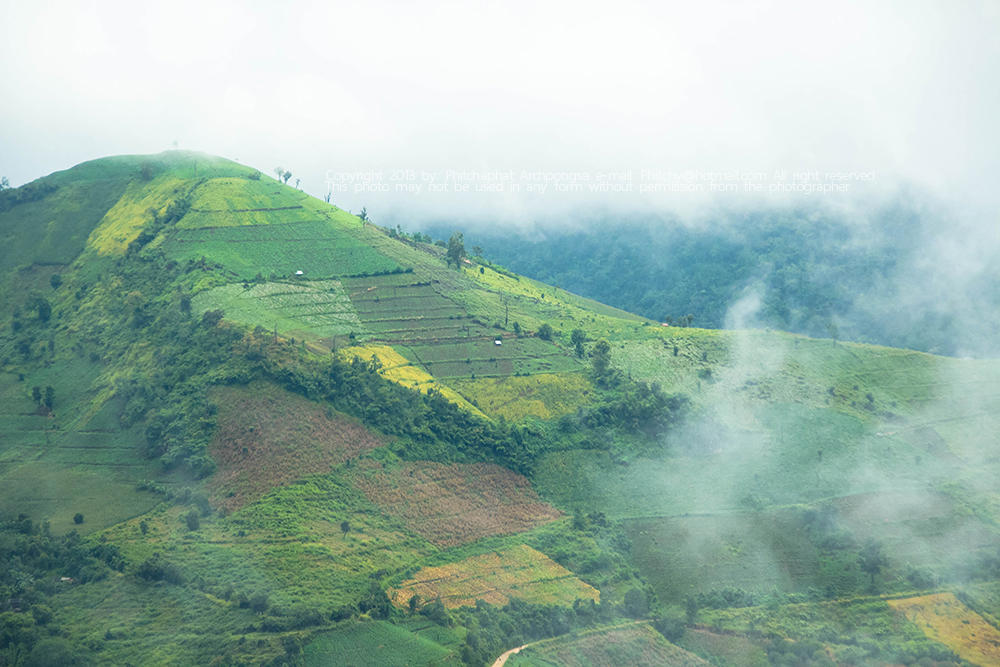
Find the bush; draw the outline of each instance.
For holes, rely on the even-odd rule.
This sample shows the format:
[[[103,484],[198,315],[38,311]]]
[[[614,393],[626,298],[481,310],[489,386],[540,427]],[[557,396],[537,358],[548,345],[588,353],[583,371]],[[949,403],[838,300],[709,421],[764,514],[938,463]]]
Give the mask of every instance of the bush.
[[[198,510],[193,509],[188,512],[185,518],[186,524],[190,531],[195,531],[200,529],[200,519]]]
[[[84,515],[81,513],[76,513],[73,519],[74,523],[78,525],[84,523]]]
[[[269,599],[267,595],[263,593],[258,593],[249,599],[249,606],[252,611],[256,613],[263,613],[269,608]]]

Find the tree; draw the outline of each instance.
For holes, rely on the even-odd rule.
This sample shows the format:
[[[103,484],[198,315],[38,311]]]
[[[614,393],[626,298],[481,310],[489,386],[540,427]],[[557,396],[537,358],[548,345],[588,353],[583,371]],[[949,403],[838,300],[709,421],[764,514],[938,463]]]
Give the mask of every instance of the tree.
[[[149,528],[148,524],[145,520],[141,520],[143,521],[140,521],[139,528],[142,534],[145,535],[148,533]]]
[[[44,392],[44,403],[47,408],[51,410],[54,404],[54,388],[50,386],[46,386]]]
[[[416,611],[420,601],[420,595],[415,594],[409,598],[408,605],[410,615],[413,615]]]
[[[345,520],[341,522],[340,526],[342,533],[346,534],[351,530],[349,522]]]
[[[290,171],[285,171],[283,175],[282,174],[283,183],[287,185],[288,180],[291,178],[292,174]]]
[[[547,323],[543,323],[539,328],[537,332],[538,337],[544,340],[551,340],[552,335],[553,331],[552,327]]]
[[[42,322],[49,322],[52,312],[51,305],[47,299],[43,297],[38,297],[35,301],[35,305],[37,312],[38,319]]]
[[[41,404],[42,397],[41,386],[34,386],[32,389],[32,398],[37,404]]]
[[[298,178],[297,177],[295,185],[296,189],[300,188],[299,187],[300,179]]]
[[[2,177],[0,180],[0,192],[11,189],[11,187],[7,178],[8,177]]]
[[[577,358],[583,358],[584,354],[584,349],[583,344],[586,339],[586,335],[584,331],[580,329],[574,329],[571,333],[571,343],[574,345]]]
[[[446,254],[448,264],[455,263],[456,269],[460,269],[462,260],[466,258],[466,252],[464,244],[464,235],[456,230],[451,236],[448,243]]]
[[[73,518],[74,523],[78,525],[84,523],[84,515],[81,513],[77,513]]]
[[[187,527],[191,531],[200,530],[200,515],[197,509],[191,509],[187,514],[185,518]]]
[[[274,169],[274,173],[275,173],[278,180],[281,181],[285,172],[284,168],[280,166],[279,166]]]
[[[521,336],[522,332],[522,328],[519,322],[515,321],[513,325],[514,333],[519,337]]]
[[[839,330],[837,326],[834,322],[830,322],[827,326],[826,329],[829,334],[833,340],[833,344],[836,345],[838,338]]]
[[[689,624],[694,623],[697,617],[698,609],[698,603],[695,596],[688,596],[686,600],[686,607],[685,609],[686,619]]]
[[[888,560],[881,550],[881,545],[869,539],[861,551],[858,557],[858,563],[861,570],[870,576],[871,587],[874,591],[875,585],[875,577],[881,573],[882,569],[888,565]]]
[[[50,276],[50,284],[53,289],[58,289],[62,284],[63,280],[61,274],[55,273]]]
[[[366,207],[363,207],[361,211],[358,215],[358,218],[364,223],[368,222],[368,218],[366,210]]]
[[[610,356],[611,348],[609,342],[605,339],[601,339],[596,343],[592,352],[592,366],[594,371],[598,378],[602,378],[606,376],[610,370],[611,360]]]
[[[475,256],[483,257],[485,251],[484,250],[481,246],[475,245],[472,249]]]

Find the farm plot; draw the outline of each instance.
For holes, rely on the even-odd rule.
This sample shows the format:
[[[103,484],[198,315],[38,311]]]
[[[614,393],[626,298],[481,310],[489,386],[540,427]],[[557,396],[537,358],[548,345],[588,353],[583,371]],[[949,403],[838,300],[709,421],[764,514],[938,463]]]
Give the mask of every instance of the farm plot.
[[[454,389],[477,404],[485,413],[493,417],[503,417],[509,420],[518,421],[530,416],[541,419],[554,419],[573,412],[588,402],[593,388],[589,381],[580,373],[553,373],[521,377],[486,378],[473,380],[456,380],[452,382]]]
[[[465,312],[451,300],[438,293],[429,281],[422,282],[411,274],[402,274],[364,278],[344,279],[344,286],[361,319],[369,330],[374,332],[376,340],[397,343],[446,340],[470,336],[484,336],[489,335],[485,327],[467,320]]]
[[[978,665],[1000,665],[1000,632],[963,604],[951,593],[940,593],[932,595],[887,601],[891,607],[901,612],[921,629],[927,637],[943,644],[965,660]]]
[[[301,200],[306,196],[272,182],[240,178],[224,177],[212,179],[197,188],[190,210],[177,224],[178,229],[192,229],[210,227],[226,227],[259,224],[270,224],[316,220],[320,217],[301,205]]]
[[[450,401],[483,417],[479,409],[474,406],[453,389],[439,383],[431,376],[404,357],[391,347],[382,345],[349,346],[340,352],[342,358],[351,361],[356,356],[367,362],[377,357],[381,366],[379,373],[387,379],[403,386],[426,393],[432,389],[439,392]]]
[[[391,516],[401,518],[408,528],[438,546],[453,546],[489,536],[510,534],[525,531],[560,517],[559,511],[540,500],[524,477],[494,464],[483,463],[446,465],[429,462],[403,463],[391,469],[371,461],[368,468],[355,475],[354,482],[370,500]]]
[[[250,279],[259,274],[267,277],[271,275],[288,276],[300,270],[310,277],[324,278],[365,273],[389,272],[402,270],[396,262],[334,228],[328,221],[322,221],[199,229],[179,229],[163,243],[163,251],[175,260],[197,260],[203,257],[220,264],[241,279]]]
[[[282,333],[290,331],[306,331],[323,338],[363,331],[364,328],[339,282],[330,280],[295,283],[267,283],[254,285],[246,288],[239,284],[221,286],[196,295],[192,301],[192,308],[198,314],[208,310],[223,309],[227,319],[248,324],[261,325],[268,329],[275,327]]]
[[[445,606],[451,608],[474,605],[478,598],[495,605],[506,605],[512,597],[536,604],[554,604],[570,606],[576,599],[600,600],[600,592],[576,578],[572,573],[539,552],[525,545],[519,545],[505,550],[472,557],[450,565],[422,568],[414,579],[403,581],[399,588],[388,591],[393,603],[401,607],[405,606],[413,595],[419,595],[422,600],[434,600],[440,597]]]
[[[340,415],[325,412],[319,404],[271,385],[258,384],[247,387],[221,387],[214,390],[211,399],[219,406],[218,426],[208,449],[220,467],[209,483],[209,489],[215,494],[215,503],[234,511],[260,498],[272,488],[286,484],[309,474],[330,472],[331,467],[365,451],[383,445],[382,441],[363,427]]]
[[[502,345],[496,345],[492,336],[484,339],[472,339],[466,342],[443,343],[436,345],[409,345],[410,349],[415,357],[427,371],[436,377],[444,379],[536,374],[543,373],[572,372],[582,369],[582,364],[551,343],[535,338],[516,339],[512,338],[502,339]]]
[[[668,642],[656,631],[643,622],[566,636],[533,645],[510,657],[507,663],[508,667],[620,667],[626,665],[630,667],[712,667],[710,663]]]
[[[410,667],[458,667],[463,664],[452,652],[432,640],[392,623],[380,621],[368,622],[353,622],[328,633],[321,634],[303,650],[303,655],[305,667],[384,667],[388,665],[406,665]]]

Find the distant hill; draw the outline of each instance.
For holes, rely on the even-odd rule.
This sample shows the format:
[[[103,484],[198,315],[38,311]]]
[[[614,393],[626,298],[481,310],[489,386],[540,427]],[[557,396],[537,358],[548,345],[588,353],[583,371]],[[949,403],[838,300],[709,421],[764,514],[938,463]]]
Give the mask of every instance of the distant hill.
[[[726,330],[669,326],[530,279],[477,256],[450,232],[444,246],[371,223],[237,163],[195,152],[172,152],[95,160],[0,194],[0,614],[0,664],[128,664],[485,665],[510,648],[532,643],[517,664],[586,665],[613,660],[728,665],[747,657],[762,665],[958,663],[988,654],[1000,608],[1000,512],[995,435],[1000,417],[1000,364],[761,329]],[[613,277],[599,254],[578,262]],[[915,609],[930,621],[914,624],[895,610]],[[775,249],[804,230],[791,223]],[[705,260],[697,284],[712,285]]]
[[[829,324],[836,324],[841,339],[961,356],[1000,357],[1000,275],[990,254],[988,229],[964,229],[939,210],[902,198],[863,215],[826,210],[820,206],[721,214],[713,220],[690,225],[673,218],[589,219],[568,226],[555,222],[525,231],[500,225],[466,230],[470,245],[485,247],[487,258],[528,276],[656,320],[692,315],[695,326],[714,328],[741,326],[726,317],[740,300],[755,306],[741,315],[742,326],[768,327],[825,338]],[[439,224],[424,230],[433,237],[447,236],[452,228]],[[965,257],[956,263],[956,253]]]

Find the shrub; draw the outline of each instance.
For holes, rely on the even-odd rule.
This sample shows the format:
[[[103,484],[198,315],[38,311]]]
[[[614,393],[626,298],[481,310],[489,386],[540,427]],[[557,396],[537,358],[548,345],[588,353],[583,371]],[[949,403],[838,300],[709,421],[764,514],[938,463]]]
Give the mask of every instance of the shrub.
[[[186,524],[189,530],[191,531],[200,530],[200,519],[198,510],[193,509],[188,512],[185,518]]]
[[[84,516],[82,513],[79,513],[75,514],[73,519],[74,523],[78,525],[84,523]]]

